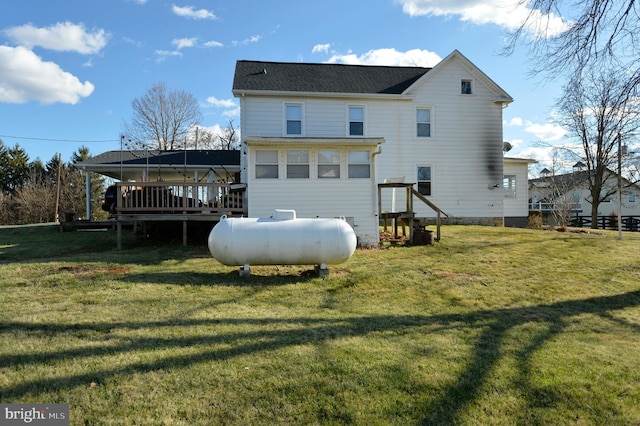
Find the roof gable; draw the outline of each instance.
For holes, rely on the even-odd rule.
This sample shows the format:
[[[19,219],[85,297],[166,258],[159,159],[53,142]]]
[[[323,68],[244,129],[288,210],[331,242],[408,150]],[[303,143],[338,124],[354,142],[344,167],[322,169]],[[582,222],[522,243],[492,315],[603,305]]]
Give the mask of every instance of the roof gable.
[[[496,101],[508,103],[513,102],[513,98],[480,69],[461,53],[457,50],[455,50],[436,65],[429,73],[424,75],[405,91],[406,94],[410,94],[430,79],[435,77],[436,74],[442,72],[452,61],[456,61],[461,64],[464,68],[478,80],[482,82],[486,86],[496,95]]]
[[[251,61],[241,60],[236,63],[236,67],[233,85],[233,94],[239,95],[245,92],[289,92],[318,93],[386,94],[401,94],[421,77],[429,72],[430,68],[416,67],[380,66],[307,63],[291,63]]]

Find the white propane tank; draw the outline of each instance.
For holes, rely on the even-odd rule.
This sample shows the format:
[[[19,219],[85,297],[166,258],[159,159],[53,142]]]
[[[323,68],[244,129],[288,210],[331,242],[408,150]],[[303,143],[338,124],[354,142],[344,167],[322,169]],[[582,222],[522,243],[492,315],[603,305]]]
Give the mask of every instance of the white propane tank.
[[[214,226],[208,238],[208,247],[213,257],[220,262],[229,266],[268,265],[321,265],[341,263],[349,259],[354,252],[357,244],[357,240],[354,230],[344,219],[322,218],[296,218],[295,210],[275,210],[272,218],[222,218],[220,222]]]

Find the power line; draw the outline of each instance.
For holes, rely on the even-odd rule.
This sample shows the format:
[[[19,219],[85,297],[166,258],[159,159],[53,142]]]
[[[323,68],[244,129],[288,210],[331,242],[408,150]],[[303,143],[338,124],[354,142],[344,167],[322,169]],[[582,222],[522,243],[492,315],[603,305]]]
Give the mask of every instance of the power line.
[[[82,143],[102,143],[119,142],[119,139],[103,140],[83,140],[61,139],[44,138],[28,137],[20,136],[4,135],[0,135],[0,138],[7,138],[18,139],[31,140],[42,141],[59,142]]]

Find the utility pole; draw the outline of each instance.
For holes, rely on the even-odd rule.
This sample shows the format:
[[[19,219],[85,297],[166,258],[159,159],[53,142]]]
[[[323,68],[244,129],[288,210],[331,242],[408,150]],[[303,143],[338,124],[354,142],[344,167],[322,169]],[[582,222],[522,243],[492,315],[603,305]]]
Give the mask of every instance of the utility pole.
[[[622,227],[621,212],[622,196],[621,192],[622,188],[621,165],[622,161],[622,151],[621,136],[619,133],[617,137],[618,145],[618,167],[617,174],[618,172],[617,182],[618,186],[617,191],[617,205],[618,227],[618,239],[622,239]]]
[[[55,213],[55,219],[56,223],[60,223],[59,216],[59,203],[61,187],[61,170],[62,164],[61,159],[61,155],[59,152],[58,157],[58,163],[57,184],[56,194]]]

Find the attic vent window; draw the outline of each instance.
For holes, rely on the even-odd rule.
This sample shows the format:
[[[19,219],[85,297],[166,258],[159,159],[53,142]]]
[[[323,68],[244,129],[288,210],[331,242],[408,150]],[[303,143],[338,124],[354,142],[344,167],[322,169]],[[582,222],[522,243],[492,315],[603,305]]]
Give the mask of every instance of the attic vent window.
[[[461,94],[466,95],[472,94],[472,81],[470,80],[461,80]]]

